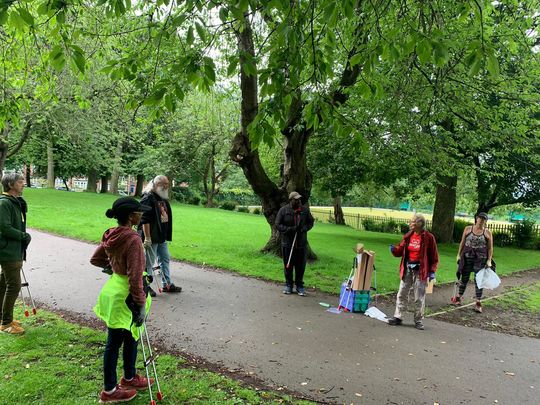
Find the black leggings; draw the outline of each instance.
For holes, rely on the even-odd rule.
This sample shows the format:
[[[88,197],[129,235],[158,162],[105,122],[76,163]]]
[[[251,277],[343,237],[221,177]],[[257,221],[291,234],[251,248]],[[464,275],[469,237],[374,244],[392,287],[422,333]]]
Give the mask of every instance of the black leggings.
[[[474,264],[473,260],[464,259],[466,260],[464,268],[462,272],[459,287],[459,296],[463,296],[468,283],[470,279],[471,273],[475,272],[475,287],[476,299],[478,300],[482,299],[483,289],[478,288],[476,281],[476,273],[479,271],[474,271]]]
[[[138,342],[134,339],[130,331],[123,329],[114,329],[108,328],[108,336],[104,354],[104,389],[108,391],[112,390],[117,385],[117,364],[120,348],[123,344],[123,362],[124,376],[126,379],[130,379],[134,377],[136,373],[136,369],[135,367],[137,355],[137,346]]]

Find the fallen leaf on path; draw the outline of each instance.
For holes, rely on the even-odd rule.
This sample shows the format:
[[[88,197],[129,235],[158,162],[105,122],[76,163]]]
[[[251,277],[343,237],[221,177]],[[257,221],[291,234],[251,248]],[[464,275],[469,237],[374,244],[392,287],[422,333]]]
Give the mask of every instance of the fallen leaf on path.
[[[505,372],[505,375],[511,376],[515,376],[515,373],[511,372]]]
[[[307,382],[302,382],[301,385],[304,386],[308,384]]]
[[[358,393],[356,393],[354,394],[358,397],[362,397],[362,394]]]

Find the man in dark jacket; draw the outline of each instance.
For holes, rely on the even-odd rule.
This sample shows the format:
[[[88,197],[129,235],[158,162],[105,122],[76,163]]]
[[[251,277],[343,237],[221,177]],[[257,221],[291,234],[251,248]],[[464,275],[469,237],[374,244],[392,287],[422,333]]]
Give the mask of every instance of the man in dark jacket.
[[[283,294],[291,294],[293,289],[293,285],[296,284],[296,290],[299,296],[306,296],[303,280],[305,270],[307,254],[307,233],[313,226],[314,220],[308,208],[302,205],[301,200],[301,196],[298,192],[294,191],[289,194],[289,203],[279,209],[276,219],[276,226],[282,236],[281,241],[283,260],[285,268],[284,272],[286,283]],[[295,272],[294,283],[293,282],[293,268]]]
[[[4,191],[0,196],[0,265],[1,269],[0,278],[0,314],[1,318],[0,331],[7,333],[19,335],[25,333],[19,322],[13,319],[14,304],[21,288],[21,270],[27,247],[31,239],[30,235],[26,231],[26,220],[27,204],[21,196],[24,188],[24,177],[16,173],[10,173],[3,176],[1,181]]]
[[[172,212],[169,200],[169,181],[165,175],[159,175],[149,182],[144,191],[141,201],[142,205],[150,207],[150,211],[144,212],[139,230],[142,230],[142,234],[146,255],[146,270],[149,275],[153,275],[153,268],[156,258],[161,271],[161,275],[164,292],[180,292],[182,288],[176,286],[171,282],[169,265],[170,257],[167,241],[172,241]],[[155,292],[150,288],[150,294],[155,297]]]

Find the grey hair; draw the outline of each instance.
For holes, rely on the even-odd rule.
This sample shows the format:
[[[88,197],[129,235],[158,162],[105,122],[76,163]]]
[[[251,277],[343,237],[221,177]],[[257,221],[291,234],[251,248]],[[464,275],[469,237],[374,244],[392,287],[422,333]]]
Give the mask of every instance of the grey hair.
[[[415,220],[420,220],[422,224],[422,228],[425,228],[426,222],[426,221],[425,217],[421,214],[414,214],[413,218],[417,219]]]
[[[23,175],[19,173],[8,173],[3,176],[1,181],[4,191],[5,192],[9,192],[14,184],[18,181],[24,179]]]
[[[143,190],[143,193],[148,193],[154,191],[155,191],[156,184],[162,180],[168,178],[164,175],[158,175],[150,181]]]

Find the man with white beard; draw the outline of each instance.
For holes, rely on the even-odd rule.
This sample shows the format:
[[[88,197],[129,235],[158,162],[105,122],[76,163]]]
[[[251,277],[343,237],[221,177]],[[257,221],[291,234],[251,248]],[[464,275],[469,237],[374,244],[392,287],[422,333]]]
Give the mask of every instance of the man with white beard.
[[[148,212],[144,212],[139,227],[142,231],[143,242],[146,254],[146,272],[152,276],[154,263],[157,257],[157,263],[161,270],[161,275],[163,287],[163,292],[181,292],[181,287],[177,287],[171,282],[169,265],[170,259],[170,255],[167,242],[172,240],[172,212],[169,200],[169,181],[165,175],[158,175],[145,187],[140,203],[151,208]],[[150,294],[155,297],[156,293],[150,287]]]

